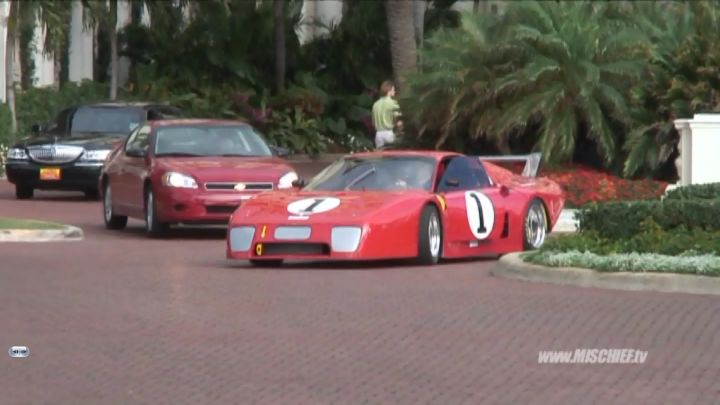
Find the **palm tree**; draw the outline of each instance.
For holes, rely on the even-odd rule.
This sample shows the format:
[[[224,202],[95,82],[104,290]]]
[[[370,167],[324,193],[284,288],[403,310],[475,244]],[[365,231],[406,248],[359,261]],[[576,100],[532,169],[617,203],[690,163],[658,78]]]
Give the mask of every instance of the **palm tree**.
[[[436,147],[441,146],[452,134],[495,139],[502,147],[512,135],[523,135],[528,128],[538,126],[539,132],[535,147],[541,150],[549,161],[567,160],[572,156],[580,131],[585,129],[606,162],[614,158],[616,139],[612,125],[629,122],[626,90],[633,79],[641,75],[646,64],[639,52],[644,36],[628,22],[625,14],[617,12],[613,4],[582,2],[563,3],[549,2],[510,3],[506,13],[501,17],[465,14],[460,30],[464,35],[441,34],[433,43],[433,49],[425,54],[434,66],[425,68],[417,80],[429,88],[434,81],[436,89],[417,96],[430,100],[439,92],[446,94],[433,108],[445,116]],[[428,119],[420,118],[421,126],[437,127]],[[431,56],[434,51],[443,56]]]
[[[55,88],[59,88],[62,74],[62,63],[63,53],[67,47],[68,43],[68,38],[71,16],[72,2],[66,1],[40,0],[33,2],[28,2],[27,7],[32,6],[36,8],[35,12],[38,20],[45,33],[44,52],[52,54],[54,62],[54,84]]]
[[[86,26],[101,26],[105,28],[109,34],[110,44],[110,76],[111,80],[110,84],[109,97],[112,101],[117,98],[118,77],[118,71],[119,67],[118,62],[117,23],[117,0],[99,1],[81,0],[84,8],[84,16],[87,18],[85,22]]]
[[[403,0],[386,0],[385,6],[392,56],[392,63],[395,80],[399,88],[403,90],[406,77],[416,70],[417,60],[417,48],[415,39],[414,20],[414,2]]]
[[[274,36],[275,58],[275,72],[276,90],[279,95],[285,91],[286,60],[285,27],[285,0],[273,0],[273,14]]]

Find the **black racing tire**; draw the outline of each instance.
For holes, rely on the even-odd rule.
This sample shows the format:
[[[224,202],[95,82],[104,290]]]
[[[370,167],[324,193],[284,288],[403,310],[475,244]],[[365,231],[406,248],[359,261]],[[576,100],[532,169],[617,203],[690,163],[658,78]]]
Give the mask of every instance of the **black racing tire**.
[[[422,211],[419,224],[418,245],[418,255],[416,261],[418,265],[433,265],[438,263],[442,255],[443,237],[442,223],[439,212],[435,206],[429,204],[424,207]]]
[[[28,186],[20,185],[19,184],[15,186],[15,194],[17,199],[29,199],[33,198],[34,193],[34,189],[32,187]]]
[[[523,221],[523,246],[524,250],[534,250],[539,248],[544,244],[548,231],[548,219],[547,212],[541,200],[535,197],[528,206]]]
[[[148,236],[155,238],[163,237],[167,232],[169,228],[169,224],[159,220],[157,214],[157,204],[155,200],[155,196],[151,186],[149,186],[145,192],[145,230]]]
[[[249,261],[251,265],[258,267],[278,267],[282,266],[284,260],[280,259],[250,259]]]
[[[126,227],[128,220],[128,216],[116,215],[112,205],[112,191],[110,183],[108,181],[105,186],[103,198],[103,216],[106,229],[117,230],[123,229]]]

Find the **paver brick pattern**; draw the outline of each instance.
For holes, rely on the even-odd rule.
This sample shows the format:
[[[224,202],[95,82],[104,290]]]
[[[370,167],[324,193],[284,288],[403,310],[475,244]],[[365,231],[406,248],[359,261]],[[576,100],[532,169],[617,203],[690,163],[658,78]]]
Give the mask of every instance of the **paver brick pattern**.
[[[84,242],[0,244],[0,350],[21,344],[30,347],[30,357],[20,360],[0,353],[0,404],[383,404],[553,404],[634,403],[711,404],[720,402],[720,318],[718,297],[587,289],[527,283],[494,278],[489,273],[494,260],[462,261],[429,268],[404,265],[293,265],[280,269],[257,269],[224,260],[224,230],[176,230],[165,240],[150,240],[143,235],[140,222],[132,220],[124,232],[107,231],[102,226],[101,205],[70,194],[41,193],[34,201],[14,201],[9,185],[0,182],[0,215],[57,220],[84,228]],[[650,351],[645,365],[539,365],[539,350],[573,350],[577,348],[631,348]]]

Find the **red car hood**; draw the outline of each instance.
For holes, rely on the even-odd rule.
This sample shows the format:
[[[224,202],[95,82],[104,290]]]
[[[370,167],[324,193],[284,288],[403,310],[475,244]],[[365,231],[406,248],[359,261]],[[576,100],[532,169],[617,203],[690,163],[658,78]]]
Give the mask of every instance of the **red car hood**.
[[[318,192],[297,191],[273,192],[263,193],[245,202],[233,216],[233,223],[255,223],[264,221],[273,222],[294,222],[306,216],[308,221],[318,222],[343,223],[343,221],[353,221],[363,220],[368,216],[397,205],[405,206],[411,210],[415,201],[419,203],[426,201],[433,194],[424,191],[379,192],[369,191]],[[306,213],[300,212],[304,208],[310,207],[314,202],[320,202],[312,209],[317,212]],[[381,217],[372,220],[382,221]]]
[[[192,176],[201,182],[215,181],[220,182],[230,182],[235,181],[252,182],[256,181],[276,183],[281,176],[293,170],[290,166],[280,159],[272,157],[263,158],[247,157],[164,157],[155,159],[157,166],[163,171],[175,171]]]

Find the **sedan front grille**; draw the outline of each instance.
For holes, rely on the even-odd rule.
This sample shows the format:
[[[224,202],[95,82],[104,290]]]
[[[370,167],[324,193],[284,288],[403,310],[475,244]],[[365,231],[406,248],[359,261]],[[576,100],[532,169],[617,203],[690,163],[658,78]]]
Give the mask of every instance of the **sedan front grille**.
[[[208,190],[242,191],[246,191],[273,190],[273,183],[267,182],[248,182],[250,183],[239,182],[235,183],[231,182],[209,182],[205,184],[205,188]]]
[[[84,152],[84,148],[76,146],[62,145],[44,145],[42,146],[28,147],[27,149],[29,157],[33,160],[40,163],[67,163],[76,160]]]

